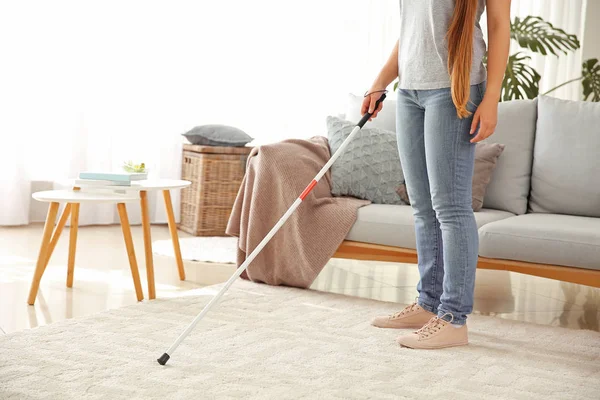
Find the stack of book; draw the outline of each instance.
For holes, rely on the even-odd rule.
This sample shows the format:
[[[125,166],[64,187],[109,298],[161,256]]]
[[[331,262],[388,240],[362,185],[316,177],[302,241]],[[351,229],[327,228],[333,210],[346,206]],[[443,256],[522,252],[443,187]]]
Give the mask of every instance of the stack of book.
[[[75,180],[75,186],[131,186],[131,181],[147,180],[147,172],[138,173],[140,172],[120,172],[116,173],[98,172],[81,172],[78,179]]]

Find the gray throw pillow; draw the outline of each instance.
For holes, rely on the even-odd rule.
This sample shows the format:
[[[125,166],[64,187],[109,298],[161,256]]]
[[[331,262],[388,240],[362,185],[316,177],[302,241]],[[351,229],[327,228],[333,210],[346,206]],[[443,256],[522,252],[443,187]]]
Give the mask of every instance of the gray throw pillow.
[[[472,182],[472,205],[473,211],[477,211],[481,210],[487,187],[491,180],[492,174],[496,166],[497,162],[505,147],[503,144],[491,143],[480,143],[476,144],[474,172]],[[407,204],[410,204],[408,193],[404,182],[395,189],[401,200]]]
[[[474,170],[472,185],[472,205],[474,211],[478,211],[482,208],[484,198],[488,185],[491,181],[492,175],[496,167],[498,159],[506,146],[504,144],[492,143],[476,143]]]
[[[371,201],[378,204],[404,204],[394,191],[403,181],[403,175],[397,147],[396,134],[390,131],[373,128],[363,128],[353,139],[331,168],[332,192],[333,196],[350,196]],[[354,123],[330,116],[327,119],[327,127],[329,144],[332,155],[337,150],[355,126]]]
[[[225,125],[211,124],[207,125],[198,126],[183,134],[192,144],[197,145],[222,146],[244,146],[254,139],[240,129]]]

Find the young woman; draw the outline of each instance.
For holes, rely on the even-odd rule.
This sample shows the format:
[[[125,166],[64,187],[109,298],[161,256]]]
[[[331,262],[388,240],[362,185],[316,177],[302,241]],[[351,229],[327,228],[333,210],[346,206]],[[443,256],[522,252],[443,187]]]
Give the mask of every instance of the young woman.
[[[468,344],[466,318],[472,311],[478,248],[478,232],[472,208],[472,184],[475,144],[491,135],[496,127],[497,110],[508,53],[510,37],[510,0],[487,0],[488,43],[487,72],[482,62],[486,49],[479,21],[486,5],[486,0],[400,0],[400,35],[393,52],[365,97],[361,112],[374,111],[374,119],[381,108],[374,110],[374,105],[389,84],[398,78],[397,129],[398,148],[414,217],[420,279],[417,288],[419,295],[416,301],[396,314],[374,318],[372,324],[381,328],[419,329],[413,333],[401,336],[397,340],[403,347],[432,349]]]

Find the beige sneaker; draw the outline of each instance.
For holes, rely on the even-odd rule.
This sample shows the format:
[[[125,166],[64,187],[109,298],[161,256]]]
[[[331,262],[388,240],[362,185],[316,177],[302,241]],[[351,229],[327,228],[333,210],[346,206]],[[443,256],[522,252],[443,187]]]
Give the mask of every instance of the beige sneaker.
[[[371,322],[371,325],[382,328],[405,329],[417,329],[423,327],[435,314],[432,313],[422,308],[415,302],[402,310],[392,315],[375,317]]]
[[[397,341],[401,346],[416,349],[439,349],[449,347],[459,346],[468,344],[468,333],[466,324],[458,328],[454,326],[449,322],[437,317],[433,317],[427,324],[417,331],[411,334],[405,335],[398,337]]]

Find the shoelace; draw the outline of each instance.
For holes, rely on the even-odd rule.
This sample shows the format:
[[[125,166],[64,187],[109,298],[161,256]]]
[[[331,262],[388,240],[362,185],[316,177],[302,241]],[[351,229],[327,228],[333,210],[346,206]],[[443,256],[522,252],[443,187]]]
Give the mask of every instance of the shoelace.
[[[449,314],[451,318],[450,323],[451,323],[453,319],[453,315],[450,313],[446,313],[441,318],[436,316],[431,319],[428,323],[418,330],[416,332],[419,336],[420,339],[426,338],[436,333],[441,330],[445,323],[449,322],[444,320],[442,318]]]
[[[418,305],[418,304],[419,303],[415,302],[410,305],[406,307],[402,310],[394,314],[389,317],[391,319],[397,318],[401,316],[409,313],[414,311]]]

